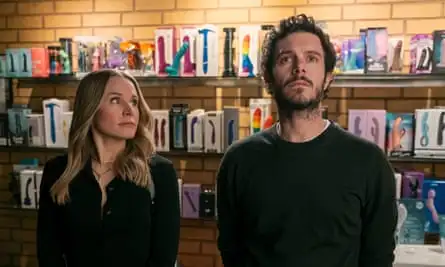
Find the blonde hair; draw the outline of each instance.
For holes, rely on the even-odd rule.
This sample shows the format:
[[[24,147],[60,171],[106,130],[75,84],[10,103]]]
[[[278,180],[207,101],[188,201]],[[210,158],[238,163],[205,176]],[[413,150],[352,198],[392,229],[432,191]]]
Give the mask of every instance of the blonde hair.
[[[90,73],[81,80],[78,86],[73,109],[73,115],[72,122],[69,133],[68,148],[68,161],[65,169],[61,176],[54,184],[51,189],[51,195],[54,201],[60,205],[62,205],[69,201],[69,185],[74,178],[85,166],[89,159],[98,160],[98,154],[93,140],[92,131],[92,124],[108,82],[113,77],[121,77],[130,81],[135,87],[138,97],[139,121],[135,138],[127,141],[126,148],[118,154],[113,164],[113,169],[119,177],[131,181],[137,185],[148,189],[152,182],[150,170],[148,162],[150,157],[155,151],[152,133],[153,125],[153,118],[150,109],[145,101],[141,90],[136,80],[131,76],[123,72],[107,69]]]

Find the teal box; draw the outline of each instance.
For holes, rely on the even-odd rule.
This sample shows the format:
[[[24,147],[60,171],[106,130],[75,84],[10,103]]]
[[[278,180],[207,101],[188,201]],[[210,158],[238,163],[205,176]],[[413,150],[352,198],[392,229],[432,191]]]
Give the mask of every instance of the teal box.
[[[6,56],[4,55],[0,55],[0,77],[6,77]]]
[[[8,124],[9,140],[11,145],[27,145],[29,134],[29,129],[27,115],[31,114],[31,109],[24,107],[14,107],[7,110],[8,115]]]
[[[6,50],[6,77],[32,77],[32,63],[31,50],[27,48],[11,48]]]
[[[20,48],[19,50],[18,48],[19,73],[19,77],[32,77],[32,56],[31,49],[27,48]]]
[[[19,55],[17,49],[6,49],[6,76],[9,77],[20,77],[18,76],[19,74]]]
[[[413,199],[400,199],[398,207],[398,228],[396,233],[398,240],[398,244],[424,244],[424,239],[425,231],[424,233],[425,215],[425,205],[423,200]]]

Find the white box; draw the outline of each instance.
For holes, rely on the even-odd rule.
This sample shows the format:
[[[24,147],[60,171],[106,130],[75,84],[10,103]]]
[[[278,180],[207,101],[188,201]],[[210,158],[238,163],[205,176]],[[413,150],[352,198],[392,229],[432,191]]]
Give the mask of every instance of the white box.
[[[198,109],[190,112],[187,116],[187,150],[190,152],[204,152],[204,118],[206,114],[204,109]]]
[[[205,113],[205,125],[204,129],[205,135],[204,141],[205,143],[204,147],[206,152],[211,153],[222,153],[224,150],[224,138],[223,134],[224,112],[222,111],[209,111]]]
[[[415,112],[415,128],[414,151],[415,156],[420,157],[424,157],[445,158],[445,109],[439,108],[435,109],[417,109]]]
[[[260,98],[256,99],[250,99],[249,101],[250,119],[250,133],[251,135],[259,132],[263,130],[264,126],[265,123],[267,119],[271,114],[271,105],[272,101],[271,99],[263,98]]]
[[[223,108],[224,116],[224,123],[223,128],[224,134],[224,150],[227,150],[228,148],[231,144],[239,139],[239,108],[237,107],[225,107]]]
[[[155,147],[157,151],[166,152],[170,151],[170,129],[169,114],[169,110],[151,110],[154,119],[153,132],[154,141],[155,143]]]
[[[180,76],[185,77],[191,77],[195,76],[196,72],[196,47],[198,34],[198,29],[194,27],[184,27],[180,29],[179,33],[180,43],[180,48],[187,41],[189,45],[188,50],[187,48],[186,53],[181,59]]]
[[[52,147],[65,148],[67,141],[63,131],[63,124],[64,112],[69,112],[69,101],[62,99],[51,98],[43,101],[43,110],[45,130],[45,142],[47,147]]]
[[[434,267],[445,266],[445,255],[442,251],[440,246],[436,245],[399,245],[396,247],[395,256],[394,267]]]
[[[43,114],[29,114],[27,115],[28,123],[28,128],[29,138],[28,142],[29,146],[45,146],[45,135],[44,118]]]
[[[215,77],[219,76],[219,60],[220,52],[218,47],[219,45],[219,30],[217,26],[208,24],[198,29],[198,33],[196,45],[196,76],[203,77]]]
[[[240,26],[238,36],[238,73],[239,77],[255,77],[259,72],[259,48],[260,50],[259,37],[261,27],[256,25],[248,25],[244,26]]]
[[[20,187],[21,203],[21,207],[24,209],[36,209],[37,207],[37,193],[35,181],[35,170],[31,170],[25,169],[27,170],[22,170],[19,175]]]

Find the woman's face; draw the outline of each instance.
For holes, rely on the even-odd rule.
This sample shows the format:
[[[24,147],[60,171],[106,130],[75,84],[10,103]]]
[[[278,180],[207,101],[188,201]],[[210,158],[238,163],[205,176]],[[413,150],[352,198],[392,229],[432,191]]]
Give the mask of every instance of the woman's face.
[[[134,139],[139,121],[139,99],[136,88],[130,80],[119,76],[110,78],[107,84],[97,112],[94,119],[94,127],[97,132],[105,137],[122,140]]]

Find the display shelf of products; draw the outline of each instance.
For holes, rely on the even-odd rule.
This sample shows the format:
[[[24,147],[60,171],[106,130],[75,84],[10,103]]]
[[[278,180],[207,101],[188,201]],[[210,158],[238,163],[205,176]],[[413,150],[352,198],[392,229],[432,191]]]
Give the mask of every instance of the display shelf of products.
[[[246,78],[226,77],[228,78],[220,77],[154,77],[135,77],[141,87],[150,87],[154,88],[165,87],[196,87],[200,86],[205,87],[219,87],[223,88],[240,87],[257,87],[262,86],[263,82],[260,78]],[[81,77],[72,76],[66,75],[68,76],[53,76],[46,78],[10,78],[19,80],[19,86],[46,84],[65,85],[77,85],[81,78]]]
[[[389,161],[395,163],[445,163],[445,158],[433,158],[419,157],[415,157],[409,156],[411,157],[389,157]]]
[[[64,153],[68,150],[65,148],[52,148],[48,147],[26,146],[0,146],[0,152],[4,152],[27,153]],[[220,157],[224,154],[220,153],[214,153],[196,152],[192,152],[177,150],[171,151],[162,151],[156,152],[162,156],[171,157],[183,156],[190,157],[200,157],[204,156],[209,157]]]
[[[445,76],[438,74],[369,74],[365,75],[361,74],[337,74],[335,77],[331,87],[336,88],[398,88],[409,87],[413,88],[434,87],[445,87]],[[141,87],[151,87],[155,88],[162,87],[192,87],[196,86],[215,87],[227,88],[234,87],[260,87],[264,85],[262,79],[257,77],[253,78],[221,77],[136,77]],[[45,84],[50,84],[77,85],[81,77],[66,75],[54,76],[46,78],[10,78],[19,80],[19,85],[23,86]]]
[[[368,74],[364,75],[344,74],[337,74],[331,87],[344,88],[401,88],[408,87],[413,88],[436,87],[445,87],[445,76],[440,74]]]
[[[65,153],[67,149],[62,148],[36,147],[32,146],[0,146],[0,152],[7,152],[30,153]],[[221,157],[225,154],[221,153],[192,152],[177,150],[167,151],[159,151],[158,154],[169,157],[204,157],[202,156],[211,157]],[[388,157],[389,161],[395,163],[432,163],[445,163],[445,158],[424,158],[408,156],[402,157]]]

